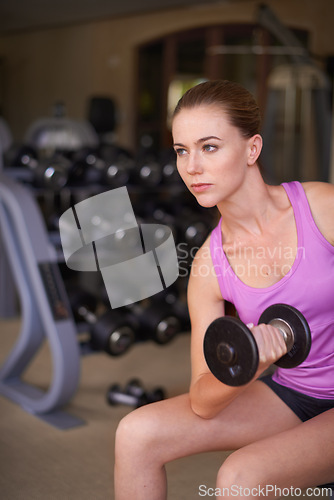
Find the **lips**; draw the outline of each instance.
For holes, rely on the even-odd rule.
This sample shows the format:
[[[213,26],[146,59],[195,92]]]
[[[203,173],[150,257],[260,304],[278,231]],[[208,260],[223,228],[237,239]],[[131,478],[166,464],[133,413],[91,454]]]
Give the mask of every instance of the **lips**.
[[[211,187],[212,185],[213,184],[205,183],[195,183],[191,185],[191,188],[196,192],[201,192],[205,191]]]

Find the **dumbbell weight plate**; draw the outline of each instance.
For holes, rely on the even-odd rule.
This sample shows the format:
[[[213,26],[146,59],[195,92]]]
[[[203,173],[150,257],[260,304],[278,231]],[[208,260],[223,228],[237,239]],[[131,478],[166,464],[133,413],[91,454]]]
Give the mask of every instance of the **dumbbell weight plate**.
[[[148,396],[149,403],[151,403],[161,401],[165,399],[167,397],[163,388],[157,387],[159,388],[156,388],[152,391],[147,394]]]
[[[98,318],[92,331],[92,345],[94,349],[107,351],[106,352],[113,356],[118,356],[123,354],[131,347],[135,340],[135,331],[136,325],[127,315],[112,311],[108,311]]]
[[[275,365],[284,368],[292,368],[297,366],[303,362],[308,356],[311,346],[311,334],[309,326],[305,318],[302,313],[292,306],[284,304],[274,304],[266,309],[262,314],[259,320],[259,324],[263,323],[268,324],[274,319],[282,320],[289,324],[293,332],[294,338],[294,343],[290,351],[276,362]]]
[[[256,372],[259,361],[259,357],[256,342],[252,334],[248,328],[242,321],[237,318],[224,316],[216,319],[209,326],[205,334],[203,347],[205,359],[210,370],[217,379],[226,384],[232,386],[238,386],[246,384],[252,379]]]

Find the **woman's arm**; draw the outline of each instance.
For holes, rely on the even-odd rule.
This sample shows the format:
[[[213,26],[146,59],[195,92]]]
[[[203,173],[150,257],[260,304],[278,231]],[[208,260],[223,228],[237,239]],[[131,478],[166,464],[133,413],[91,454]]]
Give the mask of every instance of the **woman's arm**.
[[[235,388],[224,385],[212,375],[205,361],[203,350],[203,342],[206,329],[213,320],[224,315],[224,302],[221,296],[217,278],[215,274],[210,254],[209,238],[197,253],[193,261],[188,287],[188,305],[191,321],[191,356],[192,376],[190,390],[190,398],[193,411],[202,418],[212,418],[217,414],[242,392],[244,388]]]
[[[204,358],[203,345],[204,336],[208,326],[215,319],[224,315],[224,304],[211,258],[208,239],[195,256],[192,267],[188,287],[188,305],[191,321],[191,362],[192,372],[190,390],[190,399],[192,410],[199,416],[206,419],[213,418],[237,397],[265,370],[280,357],[286,353],[286,347],[281,335],[277,329],[267,325],[253,326],[252,331],[259,349],[259,367],[252,381],[245,385],[238,387],[227,386],[219,381],[210,371]]]

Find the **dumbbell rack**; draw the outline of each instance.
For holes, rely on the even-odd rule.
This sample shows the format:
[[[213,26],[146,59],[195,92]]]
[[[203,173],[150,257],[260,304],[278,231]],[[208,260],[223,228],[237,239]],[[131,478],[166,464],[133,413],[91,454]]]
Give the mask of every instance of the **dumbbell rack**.
[[[0,393],[19,405],[26,411],[31,413],[59,429],[67,429],[84,424],[82,420],[60,410],[72,398],[78,387],[80,375],[80,353],[75,326],[68,302],[67,296],[57,262],[57,255],[48,238],[47,231],[38,206],[32,194],[21,185],[0,172],[0,237],[19,296],[22,310],[22,325],[19,337],[7,358],[0,368]],[[46,339],[49,343],[53,361],[53,373],[49,388],[45,391],[22,380],[23,374]]]

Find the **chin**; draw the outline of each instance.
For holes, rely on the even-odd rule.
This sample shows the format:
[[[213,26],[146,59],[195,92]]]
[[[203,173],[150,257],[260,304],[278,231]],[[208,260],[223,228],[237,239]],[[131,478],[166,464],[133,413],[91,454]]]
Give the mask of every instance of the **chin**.
[[[205,199],[204,197],[194,195],[198,204],[204,208],[210,208],[215,207],[217,206],[217,202],[209,199]]]

